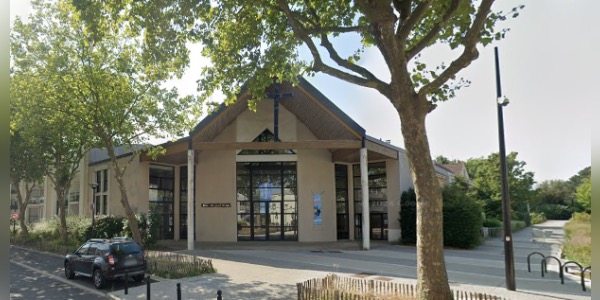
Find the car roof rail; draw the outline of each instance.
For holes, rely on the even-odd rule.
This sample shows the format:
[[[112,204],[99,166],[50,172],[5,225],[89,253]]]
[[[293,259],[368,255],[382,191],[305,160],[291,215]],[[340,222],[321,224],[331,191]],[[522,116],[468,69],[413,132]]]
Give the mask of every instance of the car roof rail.
[[[133,239],[128,237],[114,237],[110,240],[113,241],[133,241]]]
[[[91,242],[107,242],[108,240],[100,238],[92,238],[87,241]]]

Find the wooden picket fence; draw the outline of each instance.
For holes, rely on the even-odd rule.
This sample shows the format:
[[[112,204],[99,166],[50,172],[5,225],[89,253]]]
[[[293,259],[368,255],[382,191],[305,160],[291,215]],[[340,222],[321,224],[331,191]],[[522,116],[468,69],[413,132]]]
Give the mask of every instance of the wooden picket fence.
[[[376,280],[369,280],[338,276],[339,275],[331,274],[323,278],[314,278],[297,284],[298,300],[405,300],[416,299],[416,286],[411,284],[406,284]],[[455,300],[507,300],[501,297],[480,293],[467,292],[458,290],[452,290]]]
[[[208,259],[204,259],[193,255],[180,254],[168,252],[154,251],[146,251],[145,255],[148,262],[148,272],[152,273],[156,273],[160,272],[164,274],[169,274],[174,278],[178,278],[216,272],[212,264],[212,260]]]

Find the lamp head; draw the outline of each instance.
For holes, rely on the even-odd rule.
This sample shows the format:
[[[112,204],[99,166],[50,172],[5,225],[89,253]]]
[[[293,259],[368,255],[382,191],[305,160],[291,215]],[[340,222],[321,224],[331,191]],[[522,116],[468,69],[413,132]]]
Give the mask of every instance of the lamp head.
[[[96,189],[98,187],[98,183],[97,182],[93,182],[89,184],[92,189]]]
[[[504,107],[508,105],[510,101],[509,100],[505,95],[503,98],[503,99],[498,98],[497,100],[498,104]]]

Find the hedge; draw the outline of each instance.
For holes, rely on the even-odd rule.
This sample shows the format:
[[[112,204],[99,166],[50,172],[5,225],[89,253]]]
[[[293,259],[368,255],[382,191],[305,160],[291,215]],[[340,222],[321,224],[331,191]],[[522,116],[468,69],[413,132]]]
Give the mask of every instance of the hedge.
[[[463,248],[471,248],[480,244],[482,240],[480,230],[483,221],[482,217],[483,209],[480,203],[466,194],[466,190],[460,184],[451,184],[445,186],[442,191],[443,205],[444,245],[449,246]],[[411,244],[416,243],[416,196],[413,188],[402,194],[401,199],[400,224],[402,233],[401,242]]]

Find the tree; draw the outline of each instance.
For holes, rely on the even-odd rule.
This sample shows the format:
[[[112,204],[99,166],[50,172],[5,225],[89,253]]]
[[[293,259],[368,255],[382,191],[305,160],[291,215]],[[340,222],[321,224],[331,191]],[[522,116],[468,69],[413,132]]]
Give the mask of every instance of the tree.
[[[488,216],[499,218],[502,216],[501,203],[502,197],[500,171],[500,158],[498,153],[493,153],[486,157],[469,159],[466,164],[468,172],[472,180],[472,184],[470,190],[470,194],[476,198],[485,201],[485,209]],[[525,170],[526,163],[517,159],[518,153],[512,152],[507,155],[507,160],[508,178],[511,208],[516,211],[523,211],[528,201],[532,200],[535,194],[532,187],[535,182],[533,173]]]
[[[581,184],[577,187],[575,194],[575,197],[580,204],[588,211],[591,212],[592,209],[591,202],[592,189],[591,184],[591,177],[588,177],[581,180]]]
[[[20,218],[19,222],[22,234],[28,236],[28,229],[25,220],[25,213],[30,201],[33,190],[43,179],[45,171],[45,163],[43,160],[43,149],[36,142],[34,137],[23,136],[20,132],[16,131],[11,133],[10,140],[10,181],[17,193],[16,195]]]
[[[574,192],[577,187],[582,183],[585,178],[591,178],[591,166],[588,166],[581,170],[575,175],[569,178],[569,182],[573,191]]]
[[[192,127],[192,121],[198,117],[197,103],[193,97],[180,97],[175,89],[170,90],[160,87],[173,72],[164,65],[145,64],[142,56],[147,55],[134,29],[124,23],[112,22],[107,18],[94,30],[86,29],[79,14],[68,1],[56,1],[40,0],[32,2],[34,13],[27,24],[17,20],[11,37],[15,64],[20,72],[33,71],[48,87],[42,91],[44,97],[33,104],[41,109],[52,109],[57,120],[74,126],[71,134],[84,134],[86,146],[98,146],[105,149],[111,161],[110,165],[120,192],[120,200],[132,230],[133,239],[142,242],[134,211],[129,203],[127,189],[123,180],[128,164],[138,156],[133,155],[123,160],[118,159],[115,149],[120,146],[128,148],[138,155],[141,151],[157,156],[161,150],[143,146],[150,137],[167,137],[173,135],[181,135]],[[57,167],[56,186],[68,186],[70,170]],[[79,154],[86,153],[81,145],[65,145]],[[53,135],[48,138],[55,138],[61,135]]]
[[[562,180],[547,180],[540,183],[537,188],[536,191],[537,194],[535,204],[552,204],[567,205],[571,205],[570,201],[574,190],[573,190],[570,182]]]
[[[81,10],[91,29],[101,26],[103,20],[98,11],[109,11],[101,16],[128,15],[128,22],[138,28],[150,53],[146,58],[173,65],[187,60],[186,41],[203,42],[203,55],[211,59],[211,64],[205,68],[199,81],[199,88],[206,98],[219,89],[227,96],[226,102],[234,101],[243,83],[256,100],[264,97],[265,88],[272,84],[272,79],[296,82],[298,74],[313,74],[321,72],[356,85],[376,90],[387,98],[398,112],[417,197],[418,221],[418,299],[452,299],[447,279],[443,254],[442,221],[439,217],[442,210],[442,199],[436,178],[425,128],[426,115],[436,108],[436,103],[453,97],[457,89],[469,84],[463,80],[454,80],[458,72],[466,67],[478,57],[478,44],[487,45],[495,39],[501,39],[505,30],[495,31],[496,22],[507,18],[504,13],[490,11],[494,0],[470,1],[451,0],[435,1],[388,0],[384,1],[360,0],[355,1],[265,0],[252,1],[214,0],[111,1],[89,0],[71,0]],[[391,79],[385,81],[358,62],[366,47],[373,47],[383,58]],[[446,44],[457,55],[456,59],[437,66],[426,65],[420,55],[426,48],[437,44]],[[343,46],[339,47],[336,38],[344,34],[361,40],[362,44],[353,54]],[[310,59],[301,58],[299,50],[300,46],[306,46],[310,54]],[[516,16],[519,9],[515,8],[509,13]]]
[[[43,169],[44,173],[53,184],[59,210],[60,226],[60,234],[63,240],[67,240],[66,210],[68,201],[67,197],[72,179],[75,177],[80,161],[85,153],[86,138],[71,115],[62,112],[55,107],[60,107],[65,99],[64,90],[53,83],[45,70],[37,68],[24,58],[20,43],[16,41],[20,33],[32,34],[18,18],[14,25],[15,32],[11,33],[11,58],[14,63],[14,67],[11,71],[10,91],[11,99],[11,132],[26,138],[28,150],[22,149],[11,152],[11,159],[20,160],[25,159]],[[37,170],[29,169],[26,172],[33,172],[25,176],[35,179]],[[47,65],[51,65],[55,62],[49,61]],[[35,61],[37,57],[30,57]]]

